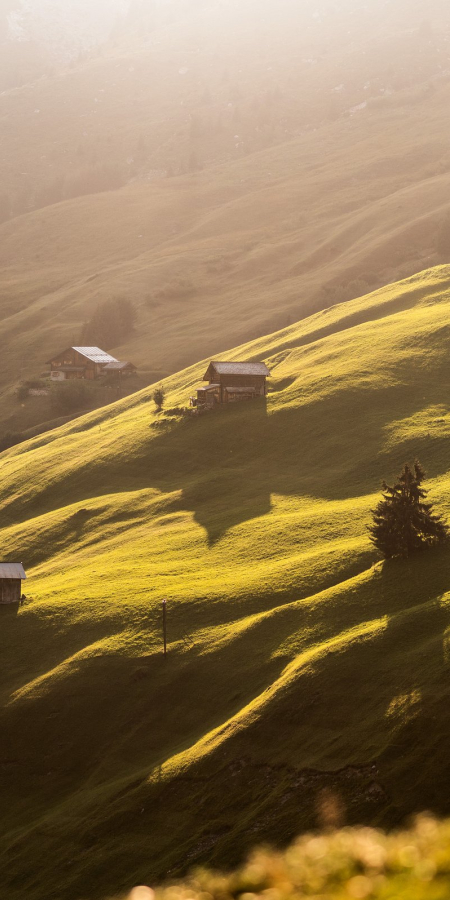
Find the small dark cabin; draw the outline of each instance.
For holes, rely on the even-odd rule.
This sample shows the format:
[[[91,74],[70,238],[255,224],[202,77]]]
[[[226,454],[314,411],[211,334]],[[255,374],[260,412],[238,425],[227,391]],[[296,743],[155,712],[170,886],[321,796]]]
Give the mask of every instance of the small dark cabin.
[[[0,605],[7,604],[19,603],[22,595],[22,583],[27,577],[22,564],[20,563],[0,563]]]
[[[193,405],[199,408],[205,407],[210,408],[217,404],[223,404],[255,399],[259,397],[265,397],[267,393],[267,378],[270,373],[265,363],[216,361],[212,360],[202,380],[210,383],[206,386],[197,389],[197,397],[193,399]]]

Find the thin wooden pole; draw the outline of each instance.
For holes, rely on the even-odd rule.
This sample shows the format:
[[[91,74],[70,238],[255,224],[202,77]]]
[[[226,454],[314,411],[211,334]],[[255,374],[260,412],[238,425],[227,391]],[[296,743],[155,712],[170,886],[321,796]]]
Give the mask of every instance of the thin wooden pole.
[[[164,645],[164,657],[167,657],[167,602],[165,599],[163,602],[163,625]]]

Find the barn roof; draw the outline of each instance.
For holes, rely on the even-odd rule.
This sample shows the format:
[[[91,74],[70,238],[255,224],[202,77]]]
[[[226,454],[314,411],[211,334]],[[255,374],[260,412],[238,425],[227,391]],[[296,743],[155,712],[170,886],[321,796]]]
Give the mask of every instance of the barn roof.
[[[47,362],[47,366],[58,360],[71,350],[75,351],[86,358],[95,363],[102,364],[107,364],[111,362],[118,362],[114,357],[97,347],[69,347]]]
[[[22,563],[0,563],[0,579],[10,579],[25,580],[27,577],[23,567]]]
[[[113,371],[122,370],[128,367],[136,368],[132,363],[124,361],[118,361],[116,360],[111,362],[106,365],[104,371]]]
[[[113,362],[117,362],[116,358],[97,347],[72,347],[72,349],[91,361],[99,364],[103,363],[107,364]]]
[[[208,368],[208,372],[211,366],[218,375],[231,375],[268,376],[270,373],[265,363],[257,362],[242,362],[212,361]],[[206,373],[204,377],[206,379],[208,373]]]

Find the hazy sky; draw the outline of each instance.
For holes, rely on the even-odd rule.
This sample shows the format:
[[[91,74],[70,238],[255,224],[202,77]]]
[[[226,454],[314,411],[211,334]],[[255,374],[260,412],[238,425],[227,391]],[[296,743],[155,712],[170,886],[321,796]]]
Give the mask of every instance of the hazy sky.
[[[93,45],[107,36],[119,15],[127,12],[131,0],[19,0],[17,8],[8,15],[9,35],[10,40],[27,41],[31,40],[53,44],[59,40],[62,48]]]

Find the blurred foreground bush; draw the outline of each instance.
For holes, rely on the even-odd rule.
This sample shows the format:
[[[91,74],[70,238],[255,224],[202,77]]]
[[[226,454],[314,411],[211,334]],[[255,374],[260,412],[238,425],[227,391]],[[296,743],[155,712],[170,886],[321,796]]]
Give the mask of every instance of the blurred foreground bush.
[[[450,821],[440,824],[430,817],[421,816],[412,830],[389,835],[370,828],[346,829],[323,835],[311,835],[303,837],[282,854],[263,849],[257,851],[242,869],[232,874],[222,874],[200,869],[182,883],[153,890],[147,887],[137,887],[122,900],[253,900],[290,900],[298,898],[363,900],[373,898],[384,900],[446,900],[450,897]]]

